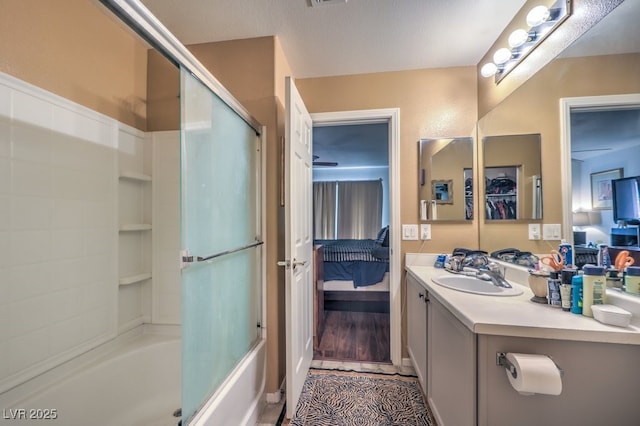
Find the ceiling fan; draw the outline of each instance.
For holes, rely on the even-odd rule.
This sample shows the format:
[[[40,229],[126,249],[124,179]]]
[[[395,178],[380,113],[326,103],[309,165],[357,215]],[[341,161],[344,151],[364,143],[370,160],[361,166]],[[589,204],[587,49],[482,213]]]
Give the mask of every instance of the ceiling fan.
[[[591,152],[598,151],[609,151],[613,149],[609,147],[610,148],[602,148],[584,149],[579,149],[573,150],[570,152],[575,153]]]
[[[317,166],[334,167],[338,165],[338,163],[336,162],[329,162],[315,161],[320,157],[317,155],[313,155],[313,166]]]

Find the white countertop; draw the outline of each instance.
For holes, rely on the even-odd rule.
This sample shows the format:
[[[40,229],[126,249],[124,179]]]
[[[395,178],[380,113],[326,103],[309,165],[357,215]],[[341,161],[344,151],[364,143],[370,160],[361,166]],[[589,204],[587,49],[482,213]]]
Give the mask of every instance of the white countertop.
[[[512,285],[522,285],[523,295],[507,297],[479,295],[449,289],[434,283],[430,278],[451,273],[429,266],[424,266],[425,262],[407,262],[406,269],[430,294],[446,307],[467,327],[475,333],[481,334],[583,341],[640,345],[640,318],[636,315],[632,316],[631,326],[624,328],[603,324],[591,318],[567,312],[551,306],[530,301],[533,294],[527,284],[523,285],[516,281],[509,280]],[[510,278],[509,271],[506,276]]]

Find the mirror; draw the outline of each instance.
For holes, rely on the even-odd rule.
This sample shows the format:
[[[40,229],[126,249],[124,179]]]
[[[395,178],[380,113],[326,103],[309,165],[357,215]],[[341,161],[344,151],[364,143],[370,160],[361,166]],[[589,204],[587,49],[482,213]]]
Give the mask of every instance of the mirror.
[[[571,242],[574,228],[571,219],[572,175],[578,172],[572,169],[570,142],[564,147],[565,139],[572,140],[566,124],[561,124],[562,113],[560,100],[615,95],[640,94],[640,27],[635,22],[640,13],[640,1],[624,1],[565,50],[479,119],[477,128],[479,140],[495,135],[540,134],[541,174],[544,178],[543,205],[544,224],[562,224],[561,236]],[[539,254],[547,253],[551,247],[557,247],[558,240],[529,240],[527,223],[503,221],[479,221],[480,248],[489,252],[507,247],[513,247]],[[601,161],[598,172],[623,167],[625,176],[632,176],[625,167]],[[601,147],[607,147],[612,143],[610,138],[599,142]],[[605,243],[609,240],[611,229],[605,229]],[[620,155],[618,158],[631,163],[630,157]],[[603,216],[612,214],[609,210],[599,211]],[[480,168],[480,179],[484,180],[484,170]],[[501,86],[497,85],[492,89],[500,92]],[[635,140],[640,140],[636,126]],[[479,157],[479,164],[483,165],[483,159]]]
[[[483,153],[484,190],[480,192],[485,195],[480,212],[484,212],[484,220],[529,220],[542,218],[541,154],[540,134],[487,136],[482,139]]]
[[[422,139],[418,142],[419,174],[418,196],[419,202],[419,216],[421,221],[468,221],[473,219],[473,139],[469,137],[459,138]]]

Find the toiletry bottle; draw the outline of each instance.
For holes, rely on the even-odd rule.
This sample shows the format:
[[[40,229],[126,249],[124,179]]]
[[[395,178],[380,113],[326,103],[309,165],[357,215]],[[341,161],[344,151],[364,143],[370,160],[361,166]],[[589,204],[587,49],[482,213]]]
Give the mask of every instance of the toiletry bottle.
[[[627,269],[625,279],[625,284],[626,292],[634,294],[640,294],[640,266],[628,266]]]
[[[573,268],[563,268],[561,272],[561,283],[563,284],[567,284],[571,285],[572,281],[572,278],[578,273],[577,269]]]
[[[603,304],[606,300],[606,282],[604,268],[602,267],[591,265],[585,265],[583,268],[584,273],[583,280],[583,309],[582,314],[589,317],[594,317],[590,306],[597,304]]]
[[[547,283],[547,301],[550,306],[561,308],[561,298],[560,289],[561,281],[559,278],[559,272],[551,271]]]
[[[598,247],[598,253],[597,257],[598,265],[606,269],[605,270],[609,269],[611,266],[611,260],[608,247],[606,244],[599,244]]]
[[[606,283],[607,287],[611,288],[615,288],[622,289],[622,277],[618,275],[618,270],[614,268],[609,268],[606,272]]]
[[[572,279],[572,287],[571,308],[571,312],[575,314],[582,314],[583,300],[583,275],[575,275]]]
[[[565,263],[564,261],[564,266],[567,267],[572,267],[573,265],[573,254],[572,245],[565,242],[567,241],[563,240],[562,240],[560,245],[558,249],[559,253],[563,256]]]
[[[577,273],[577,270],[572,268],[564,268],[561,273],[561,284],[560,288],[561,302],[561,306],[563,311],[570,311],[571,307],[572,280]]]

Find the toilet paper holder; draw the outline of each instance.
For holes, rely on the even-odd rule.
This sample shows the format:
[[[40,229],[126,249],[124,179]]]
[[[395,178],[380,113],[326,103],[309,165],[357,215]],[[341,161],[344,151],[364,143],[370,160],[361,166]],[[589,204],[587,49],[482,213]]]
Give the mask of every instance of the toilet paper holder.
[[[515,366],[506,358],[506,352],[496,352],[496,364],[505,368],[511,374],[514,379],[517,378],[517,370]],[[549,357],[555,364],[559,371],[561,376],[563,376],[564,372],[555,362],[551,357]]]

